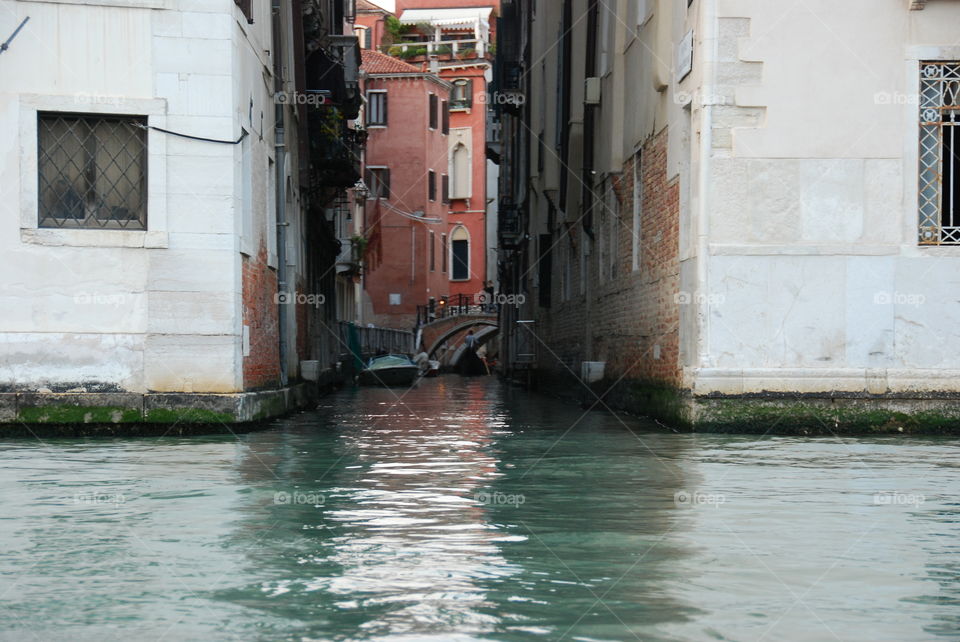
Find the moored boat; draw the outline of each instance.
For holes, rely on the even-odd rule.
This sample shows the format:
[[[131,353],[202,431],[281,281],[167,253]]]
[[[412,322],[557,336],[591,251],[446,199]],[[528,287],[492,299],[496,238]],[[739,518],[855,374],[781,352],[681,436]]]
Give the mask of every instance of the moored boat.
[[[419,368],[407,355],[397,354],[389,354],[371,358],[367,365],[359,374],[357,379],[358,385],[377,386],[409,386],[413,384],[419,373]]]

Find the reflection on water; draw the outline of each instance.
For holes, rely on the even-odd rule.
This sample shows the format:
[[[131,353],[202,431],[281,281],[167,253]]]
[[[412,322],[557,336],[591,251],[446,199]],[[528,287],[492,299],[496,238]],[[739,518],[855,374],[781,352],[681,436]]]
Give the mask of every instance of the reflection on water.
[[[495,380],[440,377],[413,390],[349,389],[323,400],[321,408],[238,438],[0,443],[0,546],[0,635],[13,639],[127,639],[132,629],[143,639],[517,640],[534,638],[582,640],[911,640],[960,638],[960,564],[958,554],[960,469],[957,442],[945,440],[849,440],[680,435],[648,431],[641,421],[591,412],[501,386]]]

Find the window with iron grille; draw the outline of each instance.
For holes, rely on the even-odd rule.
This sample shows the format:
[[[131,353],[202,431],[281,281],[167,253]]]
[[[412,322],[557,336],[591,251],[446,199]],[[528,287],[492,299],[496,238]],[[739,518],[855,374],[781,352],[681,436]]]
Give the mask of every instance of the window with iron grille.
[[[38,119],[38,226],[46,228],[78,228],[146,230],[147,221],[147,170],[146,117],[40,112]]]
[[[925,245],[960,245],[960,164],[958,157],[960,150],[960,62],[938,62],[921,62],[920,71],[919,212],[919,243]]]
[[[386,126],[388,119],[388,99],[386,91],[368,91],[367,122],[367,126]]]
[[[434,94],[429,94],[429,129],[437,129],[438,125],[438,115],[439,117],[438,108],[438,97]]]
[[[369,190],[368,195],[368,199],[379,199],[377,198],[389,199],[390,195],[390,172],[388,168],[382,167],[369,167],[366,171],[365,182]]]

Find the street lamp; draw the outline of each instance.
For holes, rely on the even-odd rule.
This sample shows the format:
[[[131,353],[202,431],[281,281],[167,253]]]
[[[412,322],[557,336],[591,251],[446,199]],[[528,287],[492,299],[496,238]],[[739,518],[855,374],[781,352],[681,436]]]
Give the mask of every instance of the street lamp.
[[[363,180],[359,180],[352,188],[354,193],[355,199],[358,204],[363,204],[367,198],[370,192],[369,188],[366,185]]]

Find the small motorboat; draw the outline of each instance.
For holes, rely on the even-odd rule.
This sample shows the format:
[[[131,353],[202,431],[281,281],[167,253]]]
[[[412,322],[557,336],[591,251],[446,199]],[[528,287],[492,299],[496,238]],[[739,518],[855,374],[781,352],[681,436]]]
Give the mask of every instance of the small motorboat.
[[[397,354],[389,354],[371,358],[366,366],[359,374],[357,379],[358,385],[375,386],[409,386],[413,384],[419,375],[419,367],[407,355]]]

